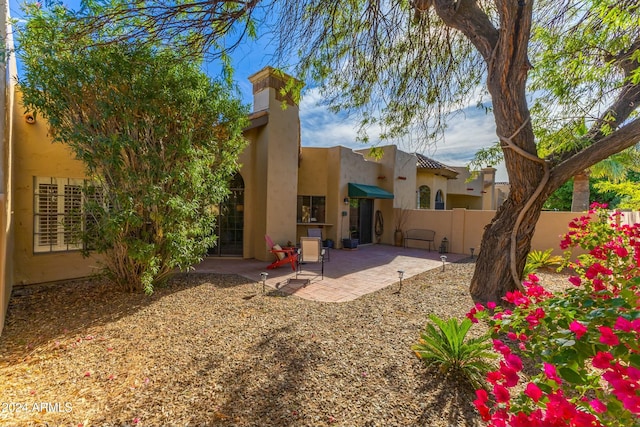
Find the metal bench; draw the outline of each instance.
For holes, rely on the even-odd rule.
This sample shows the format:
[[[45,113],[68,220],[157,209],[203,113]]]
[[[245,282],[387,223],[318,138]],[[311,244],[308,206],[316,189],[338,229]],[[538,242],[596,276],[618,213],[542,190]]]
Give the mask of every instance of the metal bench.
[[[405,232],[404,241],[404,247],[407,248],[409,240],[423,241],[428,242],[428,250],[430,251],[431,246],[434,241],[435,237],[435,231],[427,229],[410,229]]]

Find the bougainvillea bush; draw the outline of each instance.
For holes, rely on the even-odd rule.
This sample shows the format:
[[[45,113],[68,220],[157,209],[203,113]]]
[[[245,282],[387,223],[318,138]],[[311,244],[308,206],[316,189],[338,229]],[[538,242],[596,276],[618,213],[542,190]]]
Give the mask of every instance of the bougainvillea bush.
[[[498,369],[488,374],[489,392],[477,389],[474,404],[489,426],[640,426],[640,420],[640,224],[619,225],[619,213],[609,216],[604,205],[594,204],[588,214],[569,223],[570,230],[561,243],[561,248],[580,247],[588,252],[567,264],[574,271],[566,292],[551,294],[544,289],[535,275],[529,275],[524,292],[511,292],[505,298],[507,308],[490,303],[485,307],[478,304],[467,316],[474,321],[486,319],[494,331],[493,347],[501,356]]]

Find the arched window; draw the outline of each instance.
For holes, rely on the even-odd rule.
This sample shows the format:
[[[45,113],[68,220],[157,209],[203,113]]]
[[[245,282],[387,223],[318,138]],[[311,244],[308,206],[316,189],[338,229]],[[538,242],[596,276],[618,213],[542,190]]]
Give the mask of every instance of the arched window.
[[[431,191],[428,185],[423,185],[419,187],[418,194],[418,209],[430,209],[430,203]]]
[[[445,208],[445,204],[443,194],[441,190],[438,190],[435,197],[435,209],[438,210],[444,210]]]

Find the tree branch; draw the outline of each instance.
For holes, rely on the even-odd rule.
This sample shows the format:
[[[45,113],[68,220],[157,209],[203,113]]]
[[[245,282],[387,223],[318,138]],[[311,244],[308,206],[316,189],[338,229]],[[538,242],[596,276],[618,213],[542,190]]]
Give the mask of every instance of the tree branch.
[[[588,139],[599,139],[605,135],[604,127],[615,129],[626,120],[633,111],[637,109],[640,102],[640,85],[632,83],[632,74],[636,69],[640,67],[640,62],[632,59],[632,55],[640,49],[640,38],[632,44],[630,48],[612,58],[617,66],[623,71],[625,83],[613,104],[607,109],[603,115],[592,127],[587,135]]]
[[[500,18],[500,36],[498,42],[497,51],[494,55],[492,62],[489,65],[490,70],[494,70],[496,74],[502,81],[506,82],[511,81],[513,76],[517,79],[526,79],[527,73],[519,72],[523,67],[527,70],[531,67],[528,58],[528,50],[532,21],[532,0],[500,0],[496,2]],[[500,65],[500,70],[495,70],[496,65]]]
[[[624,74],[624,79],[625,83],[620,90],[617,97],[613,102],[610,107],[605,110],[601,116],[590,128],[585,137],[585,141],[599,141],[626,121],[633,112],[638,109],[638,105],[640,105],[640,85],[632,83],[631,77],[634,70],[640,67],[640,62],[631,60],[631,55],[640,48],[640,40],[636,40],[628,50],[617,55],[615,59],[616,63],[620,68]],[[561,163],[576,155],[583,147],[579,147],[563,155],[554,163]]]
[[[556,165],[551,172],[551,177],[549,181],[549,188],[557,188],[577,173],[619,152],[636,144],[640,141],[640,119],[636,119],[601,139],[578,153]]]
[[[491,22],[488,16],[477,4],[476,0],[460,0],[456,1],[448,0],[434,0],[434,8],[437,14],[445,24],[460,31],[467,37],[480,53],[483,57],[486,63],[489,64],[495,47],[498,41],[499,36],[499,32]]]

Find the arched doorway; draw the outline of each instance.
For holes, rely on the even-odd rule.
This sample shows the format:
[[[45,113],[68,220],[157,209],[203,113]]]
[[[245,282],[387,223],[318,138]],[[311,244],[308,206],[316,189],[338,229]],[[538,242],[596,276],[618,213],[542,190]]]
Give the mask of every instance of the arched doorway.
[[[209,255],[214,256],[243,256],[244,204],[244,182],[240,173],[236,173],[229,184],[229,188],[230,192],[226,200],[221,203],[218,208],[219,214],[216,225],[216,233],[218,236],[217,246],[209,249]]]

